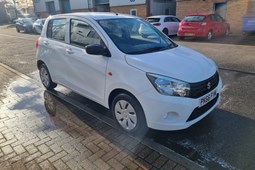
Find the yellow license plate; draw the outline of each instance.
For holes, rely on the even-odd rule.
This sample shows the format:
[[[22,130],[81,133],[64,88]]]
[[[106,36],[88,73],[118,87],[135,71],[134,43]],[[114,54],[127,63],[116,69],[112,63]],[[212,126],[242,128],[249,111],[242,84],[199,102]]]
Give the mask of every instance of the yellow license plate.
[[[195,34],[193,33],[186,33],[183,35],[188,36],[195,36]]]

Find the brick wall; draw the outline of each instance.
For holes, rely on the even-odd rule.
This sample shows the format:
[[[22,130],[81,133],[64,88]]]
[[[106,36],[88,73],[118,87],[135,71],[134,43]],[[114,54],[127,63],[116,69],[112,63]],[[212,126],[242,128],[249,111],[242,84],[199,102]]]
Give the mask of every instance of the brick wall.
[[[176,16],[181,19],[185,17],[185,15],[192,13],[201,12],[210,12],[212,11],[213,3],[212,1],[206,1],[198,0],[186,1],[182,0],[184,1],[177,1],[176,6]]]
[[[141,17],[142,18],[146,18],[147,16],[147,5],[143,4],[144,5],[135,5],[125,6],[111,7],[111,12],[116,12],[126,14],[130,14],[130,9],[137,9],[137,16]]]
[[[241,28],[242,24],[242,16],[243,16],[247,13],[248,3],[248,2],[252,0],[228,0],[227,5],[227,11],[226,18],[227,20],[230,24],[231,28],[231,32],[236,33],[240,33],[242,32]],[[222,0],[204,0],[206,1],[200,0],[183,1],[185,0],[181,1],[177,1],[176,13],[177,17],[181,19],[186,15],[190,13],[203,12],[213,12],[214,3],[217,2],[222,2]]]
[[[236,33],[240,33],[243,31],[241,30],[242,24],[242,18],[245,14],[246,15],[248,7],[248,1],[250,0],[239,0],[235,1],[231,0],[233,1],[229,1],[227,7],[227,19],[230,24],[231,28],[231,32]]]

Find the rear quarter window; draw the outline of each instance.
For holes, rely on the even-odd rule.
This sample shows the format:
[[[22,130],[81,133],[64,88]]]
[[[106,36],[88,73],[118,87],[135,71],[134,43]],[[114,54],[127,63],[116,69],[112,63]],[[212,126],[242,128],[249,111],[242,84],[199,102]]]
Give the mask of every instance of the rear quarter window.
[[[53,39],[59,41],[63,41],[64,43],[65,39],[65,33],[66,23],[66,19],[52,19],[54,20],[50,20],[48,24],[47,31],[47,38]]]

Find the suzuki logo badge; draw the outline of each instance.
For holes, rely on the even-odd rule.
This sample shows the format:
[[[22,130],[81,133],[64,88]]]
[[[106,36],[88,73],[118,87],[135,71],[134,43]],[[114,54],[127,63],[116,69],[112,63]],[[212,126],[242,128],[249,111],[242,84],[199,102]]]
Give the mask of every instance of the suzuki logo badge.
[[[208,90],[212,89],[211,88],[211,82],[208,82],[207,87]]]

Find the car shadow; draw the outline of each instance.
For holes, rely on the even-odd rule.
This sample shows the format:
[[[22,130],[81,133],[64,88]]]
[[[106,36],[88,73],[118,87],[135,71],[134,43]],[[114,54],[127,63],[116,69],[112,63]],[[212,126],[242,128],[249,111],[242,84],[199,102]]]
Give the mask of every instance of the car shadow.
[[[159,131],[150,129],[146,135],[140,138],[141,141],[149,140],[155,143],[179,154],[209,169],[254,169],[255,147],[254,143],[255,139],[255,121],[238,115],[234,113],[219,109],[215,109],[213,112],[201,121],[190,127],[184,130],[174,131]],[[112,118],[110,111],[96,103],[71,91],[64,93],[55,91],[46,92],[57,98],[60,103],[71,109],[74,114],[81,120],[87,124],[91,124],[91,128],[97,128],[98,121],[100,120],[113,127],[118,130],[118,128]],[[88,115],[98,118],[91,123],[91,118],[88,118]],[[99,132],[100,128],[98,128]]]

